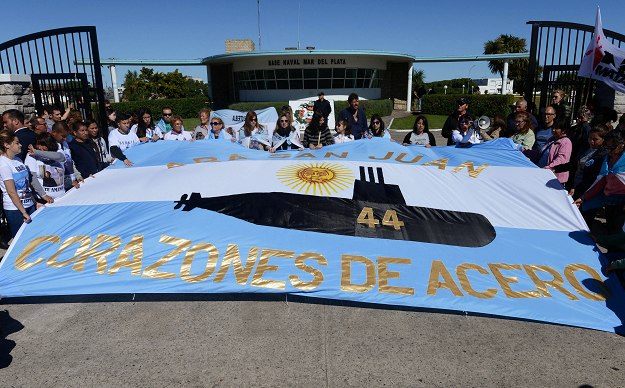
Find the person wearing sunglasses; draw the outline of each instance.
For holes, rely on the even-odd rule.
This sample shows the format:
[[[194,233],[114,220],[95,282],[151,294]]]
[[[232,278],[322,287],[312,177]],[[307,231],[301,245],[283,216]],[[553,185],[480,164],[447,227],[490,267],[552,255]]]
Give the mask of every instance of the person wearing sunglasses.
[[[625,131],[621,130],[614,130],[609,132],[605,137],[603,148],[607,151],[608,155],[604,160],[600,172],[592,186],[578,199],[573,203],[583,211],[605,207],[605,212],[607,231],[608,234],[617,234],[622,228],[625,220],[624,216],[625,192],[625,159],[622,154],[625,148]]]
[[[567,96],[563,90],[554,90],[552,93],[552,102],[551,107],[555,109],[556,118],[562,118],[570,121],[571,115],[571,108],[563,99]]]
[[[552,135],[541,149],[537,150],[521,150],[529,158],[539,167],[545,169],[550,169],[555,175],[559,182],[563,185],[568,181],[569,171],[565,167],[565,171],[555,173],[554,167],[569,163],[572,149],[572,143],[566,134],[570,127],[566,119],[557,119],[552,126]]]
[[[234,131],[231,127],[224,128],[224,123],[221,118],[217,117],[213,117],[210,121],[210,127],[211,129],[208,135],[207,139],[212,140],[220,140],[222,139],[229,140],[234,143],[236,142],[236,135]]]
[[[459,128],[458,122],[461,117],[468,112],[469,105],[467,97],[462,97],[457,100],[457,110],[450,115],[446,120],[441,131],[441,135],[445,138],[447,138],[447,146],[454,145],[453,135],[452,137],[453,132]]]
[[[458,122],[458,128],[452,132],[452,139],[455,145],[460,145],[458,146],[464,147],[470,144],[479,144],[482,140],[481,134],[479,128],[474,128],[475,116],[470,113],[466,113],[461,116]]]
[[[238,142],[242,145],[247,148],[261,150],[269,150],[269,143],[267,130],[258,122],[257,114],[253,111],[249,111],[246,115],[245,121],[243,125],[239,130],[238,135]]]
[[[521,146],[523,150],[530,150],[534,147],[535,139],[534,128],[529,113],[524,111],[520,111],[515,114],[514,125],[514,135],[511,136],[512,141],[516,144]]]
[[[163,136],[171,131],[172,127],[171,123],[173,115],[172,112],[171,108],[167,107],[163,107],[162,110],[162,117],[156,125],[157,128],[160,129],[162,136]],[[181,131],[185,131],[184,125]]]
[[[269,152],[273,153],[278,150],[289,150],[296,149],[300,151],[303,151],[303,146],[300,142],[299,131],[292,126],[288,116],[284,114],[279,117],[272,135],[272,145],[269,149]]]
[[[363,138],[371,139],[374,137],[378,137],[390,139],[392,142],[393,140],[389,132],[384,127],[384,122],[379,114],[373,114],[371,117],[370,124],[368,130],[363,133]]]
[[[202,108],[199,113],[200,125],[196,126],[193,131],[192,138],[195,140],[200,140],[208,138],[210,131],[211,133],[210,120],[210,112],[212,111],[206,108]]]

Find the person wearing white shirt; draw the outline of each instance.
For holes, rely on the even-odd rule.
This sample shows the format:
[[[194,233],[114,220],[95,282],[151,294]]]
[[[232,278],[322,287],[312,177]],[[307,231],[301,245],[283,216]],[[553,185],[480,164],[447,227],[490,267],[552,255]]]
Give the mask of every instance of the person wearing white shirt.
[[[171,122],[172,130],[164,135],[164,140],[176,140],[189,141],[193,142],[194,141],[190,133],[184,131],[183,126],[182,118],[179,116],[173,116]]]
[[[116,123],[118,128],[109,133],[109,142],[110,154],[114,157],[120,159],[126,167],[133,166],[134,163],[127,158],[124,153],[127,149],[140,143],[140,141],[136,134],[129,131],[130,125],[129,120],[129,116],[122,113],[116,117]]]
[[[351,132],[351,124],[349,120],[343,118],[338,120],[336,126],[335,130],[337,134],[333,136],[334,143],[337,144],[343,143],[355,140]]]

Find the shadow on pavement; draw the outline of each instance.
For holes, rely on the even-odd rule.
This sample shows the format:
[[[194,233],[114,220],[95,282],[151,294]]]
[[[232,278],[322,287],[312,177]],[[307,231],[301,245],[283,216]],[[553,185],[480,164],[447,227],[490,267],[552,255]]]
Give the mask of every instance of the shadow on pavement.
[[[16,344],[14,341],[7,339],[7,336],[23,329],[24,327],[20,322],[11,317],[8,311],[6,310],[0,312],[0,330],[3,330],[0,334],[0,369],[8,367],[11,363],[13,358],[10,353],[15,348]]]

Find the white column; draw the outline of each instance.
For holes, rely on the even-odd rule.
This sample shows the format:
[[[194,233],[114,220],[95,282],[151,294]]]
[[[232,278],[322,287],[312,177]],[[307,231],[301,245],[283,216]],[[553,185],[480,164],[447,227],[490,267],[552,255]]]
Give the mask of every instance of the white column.
[[[507,93],[508,72],[509,63],[509,59],[504,59],[504,64],[502,82],[501,94],[504,95]]]
[[[413,65],[411,64],[410,68],[409,66],[408,79],[407,98],[407,111],[410,112],[411,110],[412,89],[412,81]]]
[[[213,94],[212,87],[211,74],[210,65],[206,65],[207,73],[207,79],[208,93],[209,97],[213,102]]]
[[[114,102],[119,102],[119,94],[117,81],[116,70],[115,65],[110,65],[111,78],[114,98]]]

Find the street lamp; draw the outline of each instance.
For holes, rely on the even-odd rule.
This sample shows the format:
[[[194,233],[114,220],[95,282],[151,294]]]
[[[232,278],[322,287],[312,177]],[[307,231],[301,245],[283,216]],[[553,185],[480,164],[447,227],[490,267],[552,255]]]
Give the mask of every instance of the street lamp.
[[[470,69],[468,75],[467,84],[468,86],[471,82],[470,75],[472,68],[476,66],[476,64],[474,64]],[[472,92],[473,90],[473,85],[472,87]],[[468,88],[467,86],[467,90],[468,92]]]
[[[444,85],[445,93],[446,94],[447,89],[447,85]]]
[[[464,84],[462,85],[463,91],[462,93],[464,94],[464,90],[465,86]]]

